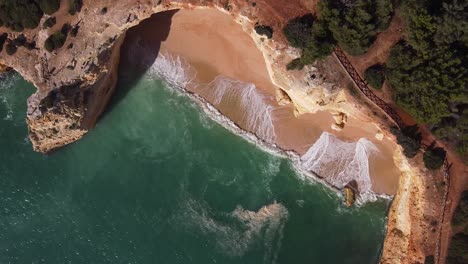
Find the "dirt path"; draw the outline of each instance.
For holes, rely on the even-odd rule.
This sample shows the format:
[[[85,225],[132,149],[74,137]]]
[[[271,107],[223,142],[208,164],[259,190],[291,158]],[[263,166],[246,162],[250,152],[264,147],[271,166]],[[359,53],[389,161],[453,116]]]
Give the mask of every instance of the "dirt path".
[[[444,263],[448,252],[448,248],[452,234],[451,222],[452,216],[460,198],[462,192],[468,188],[468,168],[458,156],[451,146],[449,146],[437,140],[435,136],[426,127],[422,126],[420,128],[423,138],[422,142],[427,145],[436,142],[436,145],[442,147],[447,150],[447,157],[451,165],[448,178],[449,184],[447,192],[442,201],[427,201],[433,203],[439,203],[443,204],[437,213],[441,217],[437,236],[431,238],[437,241],[426,241],[425,245],[413,245],[420,247],[422,251],[429,255],[432,253],[426,252],[428,248],[436,249],[433,253],[438,263]],[[386,62],[389,56],[391,47],[403,38],[403,21],[397,12],[392,20],[391,24],[386,31],[378,35],[377,39],[366,54],[359,56],[348,56],[349,60],[359,74],[363,76],[366,69],[375,64],[382,64]],[[382,91],[373,90],[375,94],[390,104],[396,110],[403,120],[404,124],[416,124],[415,120],[402,109],[395,105],[391,100],[391,96],[390,89],[385,85]],[[424,237],[425,230],[413,230],[413,237]],[[432,179],[434,185],[438,184],[436,178]]]
[[[392,20],[388,29],[378,35],[376,40],[365,54],[358,56],[348,56],[351,62],[362,77],[365,70],[369,67],[375,64],[384,64],[387,60],[389,56],[391,47],[395,45],[399,41],[403,38],[403,21],[401,17],[397,11]]]

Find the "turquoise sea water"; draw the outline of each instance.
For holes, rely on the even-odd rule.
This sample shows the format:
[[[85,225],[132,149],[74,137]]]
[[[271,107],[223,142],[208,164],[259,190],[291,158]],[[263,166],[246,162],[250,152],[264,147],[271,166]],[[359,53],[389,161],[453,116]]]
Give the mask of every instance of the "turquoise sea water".
[[[157,80],[145,75],[136,82],[130,82],[124,77],[119,81],[116,98],[110,111],[105,114],[95,129],[78,142],[46,156],[32,151],[25,122],[26,98],[34,91],[33,87],[15,74],[0,82],[0,263],[245,263],[376,263],[383,239],[386,202],[377,202],[358,208],[344,208],[340,197],[325,187],[304,178],[296,173],[290,161],[267,153],[228,131],[208,118],[194,102]]]

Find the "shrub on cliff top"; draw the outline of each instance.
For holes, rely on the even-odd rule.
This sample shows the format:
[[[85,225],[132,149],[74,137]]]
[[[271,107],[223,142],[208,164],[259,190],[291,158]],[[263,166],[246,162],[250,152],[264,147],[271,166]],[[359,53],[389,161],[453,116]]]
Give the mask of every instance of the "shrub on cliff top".
[[[12,44],[18,47],[20,46],[24,46],[25,45],[27,41],[26,37],[22,34],[18,35],[12,42]]]
[[[34,28],[38,25],[43,13],[36,1],[32,0],[0,0],[0,19],[5,26],[15,31],[21,31],[25,28]]]
[[[435,264],[434,256],[432,255],[428,256],[426,256],[425,259],[424,264]]]
[[[62,47],[64,45],[67,38],[68,33],[70,29],[70,25],[68,24],[64,24],[61,30],[49,36],[46,40],[44,44],[44,48],[48,51],[51,52]]]
[[[9,42],[6,46],[6,53],[9,55],[13,55],[15,52],[16,54],[17,48],[13,43]]]
[[[366,80],[373,88],[377,89],[381,89],[385,79],[385,69],[384,65],[376,64],[372,66],[368,68],[367,68],[364,75]]]
[[[305,49],[312,38],[312,26],[316,18],[312,14],[309,14],[296,18],[288,22],[286,26],[284,27],[283,32],[287,39],[290,45],[297,48]]]
[[[435,147],[431,145],[425,152],[423,158],[424,163],[427,169],[436,170],[440,168],[444,163],[446,156],[446,152],[443,148],[437,147]]]
[[[311,14],[306,14],[306,15],[296,18],[288,22],[288,24],[284,27],[283,32],[291,46],[298,48],[302,50],[300,60],[300,64],[298,60],[294,60],[287,68],[292,69],[301,69],[305,65],[312,64],[315,60],[323,58],[331,54],[335,45],[335,41],[323,20],[318,20]]]
[[[68,9],[69,14],[74,15],[78,12],[80,12],[83,5],[83,4],[82,0],[68,0],[69,2],[69,11]]]
[[[468,263],[468,234],[466,234],[462,232],[455,234],[452,238],[448,251],[448,255],[446,263],[451,264],[461,264]]]
[[[0,53],[3,49],[3,46],[6,40],[7,40],[8,34],[6,33],[4,33],[0,35]]]
[[[60,4],[60,0],[0,0],[0,25],[2,25],[19,32],[24,30],[24,28],[36,28],[44,13],[49,14],[56,12],[59,8]]]
[[[45,20],[43,24],[44,28],[49,28],[53,27],[56,23],[56,18],[54,17],[49,17],[49,18]]]
[[[269,40],[270,39],[273,37],[273,29],[269,26],[256,24],[255,26],[255,30],[257,34],[266,36]]]
[[[44,13],[50,15],[54,13],[59,9],[60,5],[60,0],[38,0],[38,2],[39,6]]]
[[[396,136],[398,145],[402,146],[404,155],[409,158],[413,158],[421,148],[421,142],[422,138],[421,134],[417,125],[407,126],[400,130],[395,127],[391,128],[392,133]]]
[[[452,219],[452,224],[456,226],[464,225],[468,225],[468,190],[466,190],[462,193],[460,201],[454,213],[454,215]]]
[[[389,26],[393,13],[393,7],[392,0],[355,0],[351,1],[331,0],[321,0],[319,4],[320,19],[326,21],[329,29],[333,34],[334,39],[338,42],[340,47],[352,55],[357,55],[364,54],[375,40],[377,34],[385,29]]]
[[[301,70],[303,69],[305,65],[302,62],[300,58],[296,58],[287,64],[286,69],[289,70]]]

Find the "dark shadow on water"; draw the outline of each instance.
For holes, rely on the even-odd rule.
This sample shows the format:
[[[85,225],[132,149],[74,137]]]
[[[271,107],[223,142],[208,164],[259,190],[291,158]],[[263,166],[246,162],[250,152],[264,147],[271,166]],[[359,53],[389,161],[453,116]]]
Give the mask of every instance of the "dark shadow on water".
[[[150,18],[144,20],[138,25],[128,30],[124,42],[121,47],[119,68],[118,73],[118,82],[113,96],[103,116],[109,112],[122,100],[123,100],[132,87],[138,82],[147,70],[152,66],[158,55],[161,47],[161,43],[166,40],[169,34],[173,16],[179,10],[171,10],[152,15]]]

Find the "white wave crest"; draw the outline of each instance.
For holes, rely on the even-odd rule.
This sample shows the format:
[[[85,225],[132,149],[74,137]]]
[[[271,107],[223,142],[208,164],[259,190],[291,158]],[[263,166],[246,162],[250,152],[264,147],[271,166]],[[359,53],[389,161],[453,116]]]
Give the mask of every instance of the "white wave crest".
[[[167,82],[171,88],[175,88],[195,101],[209,117],[230,131],[242,137],[265,151],[278,156],[289,158],[294,163],[294,167],[300,176],[308,176],[307,178],[325,185],[339,195],[341,195],[340,189],[350,181],[354,179],[358,183],[360,194],[357,201],[358,205],[375,200],[379,197],[386,199],[392,198],[386,195],[377,195],[372,192],[369,171],[368,155],[377,149],[370,141],[363,139],[354,143],[344,142],[334,138],[345,146],[346,151],[341,150],[337,147],[331,149],[332,144],[324,144],[328,137],[335,137],[325,131],[320,138],[309,150],[306,154],[301,157],[294,151],[285,151],[277,147],[274,142],[276,136],[274,132],[272,111],[276,110],[267,104],[268,97],[262,94],[252,85],[223,77],[218,77],[211,84],[211,88],[221,83],[221,87],[227,87],[226,84],[233,84],[238,89],[247,87],[240,97],[245,106],[250,108],[244,113],[254,113],[254,117],[246,117],[254,128],[249,128],[250,133],[225,116],[213,105],[220,104],[225,96],[236,89],[222,89],[210,93],[214,95],[211,99],[213,103],[198,94],[187,90],[188,84],[197,89],[204,89],[209,86],[201,87],[193,82],[196,76],[196,70],[181,57],[172,55],[168,53],[160,53],[155,61],[149,69],[148,73]],[[337,163],[344,168],[337,173],[336,167],[323,159],[315,162],[315,157],[319,154],[329,160],[342,160]],[[322,173],[320,168],[325,168],[329,165],[336,172]],[[263,124],[260,128],[253,126],[259,123]],[[326,175],[337,175],[332,177],[326,177]],[[357,165],[356,169],[351,167]],[[254,120],[260,120],[258,123]],[[321,150],[322,146],[326,147]]]
[[[260,244],[265,246],[264,263],[275,263],[280,248],[283,235],[283,230],[288,217],[288,210],[282,205],[278,203],[274,203],[263,207],[256,212],[247,210],[239,206],[233,211],[220,218],[216,218],[210,215],[209,209],[193,199],[187,199],[182,209],[182,213],[177,220],[187,228],[199,231],[206,235],[215,238],[215,246],[219,251],[234,257],[244,256],[254,244]],[[262,240],[264,243],[257,243]]]
[[[274,126],[274,116],[273,112],[275,109],[274,105],[268,103],[268,101],[273,101],[273,97],[262,92],[253,84],[231,79],[224,76],[219,76],[203,89],[208,98],[215,106],[219,106],[223,102],[228,102],[235,103],[242,113],[242,120],[239,121],[245,125],[247,130],[252,131],[265,141],[272,143],[275,141],[276,137]]]
[[[179,56],[173,56],[167,53],[160,52],[155,61],[149,69],[147,73],[151,75],[155,75],[165,81],[170,85],[180,89],[185,89],[188,85],[192,83],[196,76],[195,70],[183,59]]]
[[[360,193],[371,192],[372,185],[369,173],[369,155],[378,151],[375,145],[363,137],[356,142],[347,142],[340,140],[331,134],[324,132],[314,144],[301,158],[301,162],[305,169],[313,172],[324,178],[328,183],[341,189],[347,184],[354,180],[358,185],[358,189]]]

